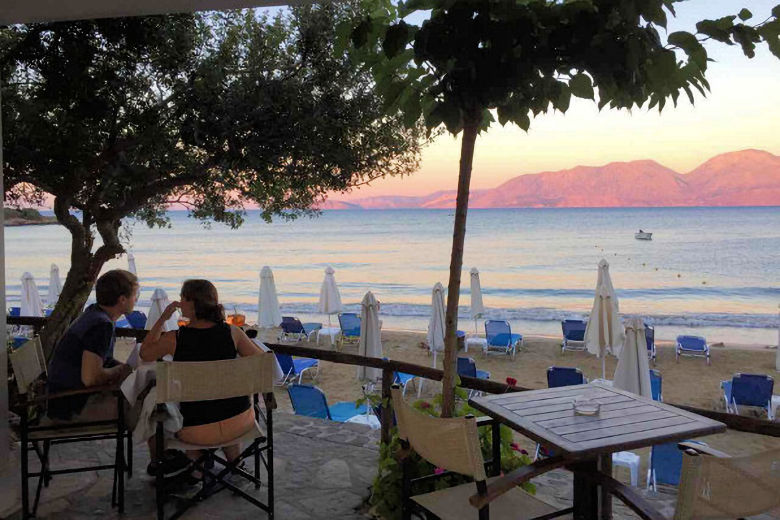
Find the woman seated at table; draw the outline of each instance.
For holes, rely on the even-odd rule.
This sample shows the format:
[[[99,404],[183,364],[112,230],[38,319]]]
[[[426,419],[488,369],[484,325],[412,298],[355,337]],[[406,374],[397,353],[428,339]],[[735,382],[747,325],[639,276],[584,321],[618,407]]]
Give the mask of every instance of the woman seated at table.
[[[223,307],[219,304],[217,289],[210,281],[199,279],[186,280],[181,289],[181,301],[170,303],[144,339],[140,351],[140,357],[145,361],[154,361],[170,353],[175,361],[213,361],[253,355],[262,351],[238,326],[226,324]],[[177,437],[184,442],[206,446],[218,444],[240,437],[254,426],[254,413],[248,396],[224,399],[180,403],[184,427],[177,433]],[[176,331],[162,332],[164,325],[173,315],[176,309],[180,309],[182,315],[190,320],[188,325]],[[240,454],[240,447],[237,443],[222,449],[229,460],[235,460]],[[188,453],[191,458],[197,458],[198,452]]]

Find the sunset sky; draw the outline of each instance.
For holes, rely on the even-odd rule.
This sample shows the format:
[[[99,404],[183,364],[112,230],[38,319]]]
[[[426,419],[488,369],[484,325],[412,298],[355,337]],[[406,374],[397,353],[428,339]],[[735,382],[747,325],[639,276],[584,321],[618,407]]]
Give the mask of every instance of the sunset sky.
[[[730,47],[711,41],[707,46],[710,57],[717,61],[710,64],[707,77],[713,90],[706,99],[697,94],[695,107],[682,96],[676,109],[669,105],[660,116],[658,111],[598,111],[593,102],[573,99],[569,112],[543,115],[533,120],[528,134],[516,127],[495,124],[477,140],[471,189],[492,188],[517,175],[568,168],[580,165],[601,165],[609,162],[642,159],[653,159],[681,173],[686,173],[718,153],[756,147],[780,155],[780,63],[762,44],[753,60],[746,58],[738,47]],[[420,170],[411,177],[383,179],[346,195],[333,196],[334,201],[384,195],[421,195],[439,190],[456,188],[459,151],[459,140],[445,134],[423,152]],[[676,4],[678,18],[670,20],[669,31],[682,30],[695,31],[695,23],[702,19],[734,14],[746,6],[755,14],[752,22],[757,23],[766,18],[776,1],[693,0]]]

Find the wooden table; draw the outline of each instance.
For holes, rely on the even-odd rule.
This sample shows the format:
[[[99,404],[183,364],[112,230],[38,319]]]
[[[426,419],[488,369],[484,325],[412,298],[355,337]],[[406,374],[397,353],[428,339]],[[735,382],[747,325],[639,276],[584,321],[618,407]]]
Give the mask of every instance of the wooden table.
[[[603,504],[600,508],[598,488],[584,477],[584,473],[595,470],[611,473],[611,453],[723,432],[727,429],[722,423],[618,389],[596,383],[523,392],[476,397],[469,400],[470,405],[570,460],[568,467],[574,474],[574,519],[611,518],[610,498],[605,494],[600,498]],[[579,416],[574,413],[573,402],[576,397],[587,397],[601,404],[598,416]]]

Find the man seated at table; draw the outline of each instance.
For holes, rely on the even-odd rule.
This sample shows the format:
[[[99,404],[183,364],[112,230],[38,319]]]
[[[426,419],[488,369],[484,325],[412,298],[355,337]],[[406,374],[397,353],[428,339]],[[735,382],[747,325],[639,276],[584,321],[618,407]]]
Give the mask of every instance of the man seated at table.
[[[52,393],[120,383],[133,369],[129,366],[112,359],[115,340],[115,322],[123,315],[132,311],[137,300],[139,286],[135,275],[125,270],[111,270],[99,277],[95,285],[96,303],[91,305],[72,323],[56,346],[48,368],[48,388]],[[79,422],[109,420],[117,417],[117,397],[111,393],[85,394],[53,400],[49,403],[48,416],[56,420],[70,420]]]

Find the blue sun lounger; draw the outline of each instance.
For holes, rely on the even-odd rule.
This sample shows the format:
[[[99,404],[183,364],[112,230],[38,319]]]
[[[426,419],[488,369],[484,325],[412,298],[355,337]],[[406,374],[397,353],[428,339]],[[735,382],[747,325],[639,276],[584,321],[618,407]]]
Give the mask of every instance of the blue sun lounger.
[[[567,350],[585,350],[586,346],[585,347],[584,337],[586,329],[586,322],[578,319],[565,319],[561,323],[563,338],[561,347],[563,353]]]
[[[705,357],[708,365],[710,364],[710,350],[705,338],[700,336],[686,335],[677,335],[676,353],[676,360],[679,361],[679,356],[700,357]]]
[[[579,385],[587,383],[587,380],[580,369],[572,367],[560,367],[552,366],[547,369],[547,376],[548,388],[555,388],[565,386]]]
[[[342,313],[338,315],[341,331],[338,338],[337,343],[339,349],[346,343],[356,343],[359,341],[361,330],[361,318],[355,313]]]
[[[774,386],[774,382],[773,378],[767,375],[759,374],[748,374],[736,373],[731,380],[721,381],[721,388],[723,389],[727,412],[735,414],[739,414],[739,406],[751,406],[765,409],[769,420],[773,422],[774,416],[771,403]]]
[[[646,323],[645,324],[645,337],[647,345],[647,351],[649,360],[653,363],[654,367],[656,363],[656,349],[654,341],[654,328]]]
[[[501,320],[486,320],[485,325],[487,348],[487,353],[491,350],[499,351],[505,354],[511,354],[514,359],[518,345],[522,347],[522,342],[523,338],[521,334],[512,334],[509,322]]]
[[[650,374],[651,396],[654,401],[663,402],[662,395],[662,377],[660,372],[654,369],[650,369]]]
[[[299,383],[301,383],[302,377],[306,371],[315,370],[316,372],[313,378],[317,377],[319,369],[319,362],[317,359],[305,358],[294,358],[290,355],[286,354],[276,353],[275,355],[277,360],[284,375],[284,377],[280,384],[290,383],[297,377]]]
[[[365,414],[367,410],[366,403],[359,406],[354,401],[348,402],[340,402],[329,407],[326,397],[322,390],[317,387],[309,385],[293,384],[287,388],[290,399],[296,415],[300,415],[312,417],[332,420],[336,422],[345,422],[358,415]]]

